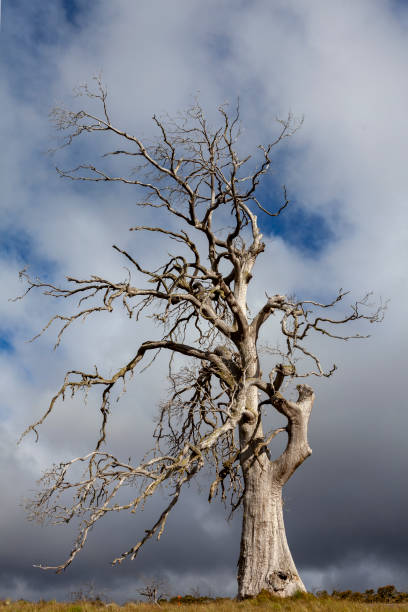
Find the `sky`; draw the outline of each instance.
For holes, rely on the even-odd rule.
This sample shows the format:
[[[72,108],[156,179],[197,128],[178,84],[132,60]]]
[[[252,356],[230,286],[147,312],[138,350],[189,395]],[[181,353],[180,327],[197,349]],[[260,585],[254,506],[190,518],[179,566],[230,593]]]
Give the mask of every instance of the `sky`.
[[[240,100],[243,131],[240,145],[250,153],[276,135],[276,117],[304,117],[303,127],[276,152],[271,176],[261,189],[263,203],[276,206],[284,183],[292,203],[277,223],[259,216],[267,248],[257,265],[250,297],[252,305],[262,304],[265,292],[293,294],[318,299],[334,295],[341,286],[357,299],[372,290],[374,302],[390,299],[384,323],[359,330],[372,336],[364,341],[342,343],[317,341],[314,346],[327,364],[336,363],[339,369],[332,379],[313,381],[316,399],[309,430],[313,454],[285,486],[285,512],[288,540],[301,577],[309,589],[368,589],[391,583],[408,591],[407,466],[406,346],[407,342],[407,202],[408,82],[406,77],[408,4],[389,0],[308,0],[176,0],[172,2],[139,0],[3,0],[0,39],[0,170],[1,174],[0,269],[2,284],[0,303],[0,488],[2,495],[0,522],[0,598],[65,599],[91,582],[99,593],[118,601],[134,598],[138,587],[156,575],[167,580],[174,595],[198,589],[204,594],[235,595],[240,532],[240,515],[227,522],[223,506],[207,503],[207,475],[184,492],[159,543],[151,540],[136,560],[113,568],[108,563],[137,540],[163,505],[163,496],[153,500],[140,515],[110,517],[93,530],[86,548],[62,576],[32,567],[39,563],[61,563],[70,549],[75,533],[70,527],[41,527],[28,521],[21,505],[46,467],[90,450],[98,430],[98,405],[92,401],[86,406],[77,401],[62,403],[41,430],[38,444],[29,436],[17,447],[18,435],[41,413],[60,384],[66,370],[102,364],[107,370],[122,362],[154,330],[149,319],[138,326],[117,314],[73,326],[60,347],[54,352],[55,330],[50,330],[35,342],[27,343],[56,312],[57,304],[34,294],[19,302],[8,301],[24,290],[17,273],[28,264],[31,275],[50,280],[93,274],[122,279],[124,265],[110,245],[118,243],[152,265],[166,248],[127,231],[141,219],[133,191],[109,185],[86,185],[63,181],[55,173],[56,164],[67,167],[101,153],[97,146],[83,142],[53,155],[46,153],[58,142],[48,112],[61,102],[74,108],[73,88],[101,73],[108,88],[111,111],[117,124],[148,139],[154,137],[151,115],[186,109],[197,96],[212,119],[220,102]],[[158,403],[166,394],[165,360],[159,359],[155,367],[136,376],[112,416],[109,447],[126,457],[144,454]]]

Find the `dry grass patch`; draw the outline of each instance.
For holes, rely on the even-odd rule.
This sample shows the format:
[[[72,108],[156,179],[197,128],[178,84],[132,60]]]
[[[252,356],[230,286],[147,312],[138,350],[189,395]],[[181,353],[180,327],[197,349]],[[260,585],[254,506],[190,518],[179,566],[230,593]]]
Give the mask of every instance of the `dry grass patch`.
[[[352,612],[385,612],[395,609],[408,611],[408,602],[398,603],[378,603],[358,602],[330,597],[316,597],[310,594],[301,595],[283,600],[271,597],[267,594],[261,593],[258,597],[240,602],[226,598],[212,599],[200,598],[198,602],[191,597],[177,598],[168,602],[162,602],[158,605],[138,602],[129,602],[121,606],[114,603],[109,603],[82,601],[67,603],[61,603],[54,601],[45,601],[34,603],[21,600],[17,601],[6,600],[0,601],[0,612],[16,612],[145,612],[179,612],[183,609],[187,612],[220,612],[268,610],[278,610],[284,612],[311,612],[315,611]]]

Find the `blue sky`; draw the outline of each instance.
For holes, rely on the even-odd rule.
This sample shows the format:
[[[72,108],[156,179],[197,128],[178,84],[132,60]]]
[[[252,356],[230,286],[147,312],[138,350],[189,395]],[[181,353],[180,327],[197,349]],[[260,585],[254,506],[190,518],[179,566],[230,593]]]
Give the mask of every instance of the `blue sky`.
[[[240,521],[226,524],[221,506],[207,506],[202,494],[191,488],[169,524],[169,529],[160,544],[151,543],[138,564],[125,564],[113,572],[107,563],[147,521],[145,516],[100,527],[76,565],[60,577],[31,568],[36,561],[60,561],[70,548],[73,534],[67,530],[49,530],[27,523],[18,503],[46,466],[84,451],[94,440],[98,407],[91,399],[87,409],[75,402],[60,406],[43,431],[39,445],[29,440],[17,448],[14,443],[25,426],[42,412],[68,369],[101,363],[113,369],[155,330],[148,319],[139,328],[117,316],[92,320],[73,328],[54,353],[55,329],[34,343],[27,343],[59,308],[68,308],[34,294],[19,302],[7,301],[23,291],[17,272],[28,263],[32,274],[57,279],[94,273],[122,279],[123,263],[111,247],[115,242],[132,249],[141,259],[158,266],[165,245],[134,237],[127,228],[136,224],[133,190],[66,183],[56,176],[54,165],[68,166],[101,156],[102,144],[84,142],[50,157],[45,152],[56,143],[48,111],[62,101],[72,108],[83,101],[72,98],[72,89],[102,71],[116,123],[149,139],[153,135],[151,114],[186,108],[197,92],[210,117],[215,117],[217,104],[240,97],[243,127],[242,147],[251,153],[274,136],[275,116],[304,115],[304,126],[277,151],[271,176],[261,189],[263,204],[276,207],[281,200],[281,184],[286,184],[291,205],[279,220],[262,220],[267,248],[256,269],[251,296],[251,309],[262,304],[266,293],[300,293],[311,298],[333,295],[341,286],[357,297],[372,289],[378,298],[391,298],[388,317],[368,342],[315,345],[327,363],[337,362],[340,372],[329,382],[316,384],[317,398],[311,428],[313,454],[287,490],[287,529],[295,560],[309,588],[369,588],[392,582],[408,590],[405,469],[407,464],[405,378],[407,274],[407,185],[406,160],[408,90],[406,72],[408,18],[406,3],[375,0],[334,2],[285,0],[242,2],[238,12],[236,0],[115,1],[3,0],[0,45],[0,161],[1,185],[0,270],[3,286],[0,307],[0,379],[2,387],[0,459],[4,468],[0,481],[5,496],[0,528],[4,536],[0,558],[0,596],[40,598],[45,592],[61,599],[82,585],[84,576],[109,589],[113,597],[130,596],[140,575],[159,571],[182,589],[199,588],[233,595]],[[161,378],[165,363],[135,379],[116,412],[111,447],[134,454],[150,435],[155,406],[165,395],[166,381]],[[174,548],[182,542],[182,553],[174,559]],[[379,484],[387,504],[378,503]],[[274,343],[273,327],[264,341]]]
[[[63,5],[66,12],[67,20],[73,23],[75,23],[78,15],[81,13],[80,3],[76,0],[64,0]]]

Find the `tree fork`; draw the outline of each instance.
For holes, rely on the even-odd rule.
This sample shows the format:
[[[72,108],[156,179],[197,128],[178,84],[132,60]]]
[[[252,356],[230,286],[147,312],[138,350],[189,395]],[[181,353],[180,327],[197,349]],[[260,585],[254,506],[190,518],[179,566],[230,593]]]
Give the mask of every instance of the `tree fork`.
[[[243,512],[240,552],[238,564],[238,595],[240,599],[255,596],[264,589],[279,597],[288,597],[299,591],[307,591],[300,578],[288,546],[283,517],[282,487],[294,472],[311,453],[307,438],[307,427],[314,399],[313,389],[306,385],[298,385],[298,402],[289,402],[279,395],[272,400],[276,408],[288,418],[288,442],[285,450],[277,460],[271,462],[263,434],[259,416],[248,419],[242,420],[240,426],[240,437],[243,450],[240,459],[244,481]],[[253,389],[248,402],[257,407],[257,391]]]

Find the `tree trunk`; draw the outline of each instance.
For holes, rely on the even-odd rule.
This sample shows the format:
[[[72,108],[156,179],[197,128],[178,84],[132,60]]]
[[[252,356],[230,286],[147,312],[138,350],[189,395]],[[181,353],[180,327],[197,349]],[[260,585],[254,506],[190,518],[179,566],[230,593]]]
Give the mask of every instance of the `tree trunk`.
[[[256,596],[263,588],[278,597],[288,597],[299,591],[307,591],[299,576],[288,546],[283,519],[282,488],[293,473],[311,453],[307,440],[307,427],[314,399],[313,390],[306,385],[299,385],[298,389],[299,395],[297,402],[287,401],[278,393],[273,399],[273,406],[288,418],[287,432],[288,440],[286,449],[277,460],[271,461],[265,441],[259,416],[255,416],[254,405],[256,399],[252,390],[247,406],[244,419],[240,422],[241,465],[245,487],[243,502],[243,518],[240,553],[238,564],[238,595],[239,599]]]
[[[240,553],[238,565],[238,594],[239,598],[255,596],[264,588],[276,596],[285,597],[293,595],[296,591],[307,591],[299,577],[289,549],[286,537],[283,517],[282,486],[274,480],[274,469],[268,458],[264,461],[259,461],[260,457],[244,472],[245,490],[243,505],[243,518]]]

